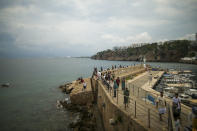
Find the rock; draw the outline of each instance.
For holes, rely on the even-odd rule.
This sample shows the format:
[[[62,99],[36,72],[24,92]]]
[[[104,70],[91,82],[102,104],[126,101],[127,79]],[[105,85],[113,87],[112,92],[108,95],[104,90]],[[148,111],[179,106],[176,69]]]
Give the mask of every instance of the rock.
[[[6,84],[1,84],[1,87],[10,87],[10,83],[4,83]]]
[[[71,82],[69,83],[67,83],[63,86],[68,87],[73,83]]]
[[[60,85],[59,88],[61,89],[63,93],[70,94],[74,88],[66,85],[67,86],[63,85]]]
[[[63,85],[60,85],[59,88],[62,89],[66,86]]]
[[[66,94],[70,94],[74,88],[73,87],[69,89],[66,88],[66,92],[65,90]]]
[[[80,113],[77,113],[75,118],[74,119],[69,125],[69,127],[74,128],[79,125],[79,124],[81,120]]]
[[[116,121],[112,118],[110,119],[109,120],[110,125],[115,125],[116,123]]]

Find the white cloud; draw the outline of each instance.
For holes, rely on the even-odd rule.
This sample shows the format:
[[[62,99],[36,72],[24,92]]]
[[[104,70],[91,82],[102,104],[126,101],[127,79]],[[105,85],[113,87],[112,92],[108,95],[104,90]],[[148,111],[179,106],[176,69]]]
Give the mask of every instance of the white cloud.
[[[149,20],[142,18],[123,18],[119,19],[115,17],[110,17],[107,22],[106,25],[107,27],[112,28],[125,29],[131,27],[137,27],[135,26],[141,27],[145,27],[158,26],[170,23],[170,21],[166,20],[155,20],[149,19]]]
[[[195,40],[195,34],[187,34],[183,36],[178,38],[178,40]]]
[[[110,34],[105,34],[101,36],[101,38],[111,42],[114,43],[121,45],[128,45],[132,43],[147,43],[152,41],[152,37],[146,32],[144,32],[133,36],[129,36],[123,37],[117,36]]]

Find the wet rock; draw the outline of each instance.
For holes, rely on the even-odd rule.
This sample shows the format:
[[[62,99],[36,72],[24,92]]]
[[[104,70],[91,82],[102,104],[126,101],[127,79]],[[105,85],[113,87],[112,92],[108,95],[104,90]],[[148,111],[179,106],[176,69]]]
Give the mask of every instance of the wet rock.
[[[61,85],[59,87],[62,91],[63,93],[70,94],[74,88],[75,87],[70,87],[72,83],[67,83],[69,84]]]
[[[69,89],[67,87],[65,91],[67,93],[65,94],[70,94],[74,88],[73,87]]]
[[[4,83],[6,84],[1,84],[2,89],[4,87],[8,88],[9,86],[10,88],[10,83]]]
[[[81,119],[80,113],[77,113],[75,118],[74,119],[69,125],[70,128],[74,128],[80,125]]]

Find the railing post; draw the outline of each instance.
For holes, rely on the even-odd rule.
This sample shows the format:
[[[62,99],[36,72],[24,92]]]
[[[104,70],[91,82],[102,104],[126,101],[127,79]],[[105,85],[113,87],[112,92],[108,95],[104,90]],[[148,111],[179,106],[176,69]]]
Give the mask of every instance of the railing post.
[[[148,128],[150,128],[150,109],[148,107]]]
[[[111,97],[111,90],[112,90],[111,86],[109,86],[110,90],[109,88],[110,94]]]
[[[117,103],[118,105],[118,89],[116,89],[116,91]]]
[[[172,130],[171,129],[170,123],[171,123],[170,115],[170,111],[169,106],[168,104],[168,131]]]
[[[139,96],[139,86],[138,88],[138,98]]]
[[[133,87],[133,96],[135,96],[134,89],[134,84]]]
[[[135,102],[135,113],[134,114],[136,119],[136,100]]]
[[[145,91],[145,102],[146,104],[146,99],[147,91]]]

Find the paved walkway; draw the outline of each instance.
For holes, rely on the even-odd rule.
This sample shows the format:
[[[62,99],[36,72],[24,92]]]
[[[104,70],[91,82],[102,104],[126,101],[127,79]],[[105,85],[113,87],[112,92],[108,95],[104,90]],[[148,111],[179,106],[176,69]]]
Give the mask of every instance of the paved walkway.
[[[167,130],[168,121],[167,120],[167,112],[163,117],[163,121],[160,121],[159,119],[158,110],[155,105],[152,104],[148,102],[147,97],[148,93],[141,89],[141,88],[144,84],[149,83],[149,73],[146,72],[144,73],[136,78],[136,79],[129,81],[128,80],[130,91],[130,95],[131,101],[130,99],[129,107],[125,110],[133,117],[135,113],[135,101],[136,103],[136,119],[137,119],[147,127],[149,127],[148,114],[148,109],[150,109],[150,130]],[[121,92],[120,90],[119,96],[119,100],[118,104],[124,111],[125,109],[123,102],[124,99],[122,90]],[[153,76],[156,75],[157,75],[161,72],[153,71],[155,72],[151,72]],[[150,83],[150,85],[152,84],[154,83]]]
[[[152,89],[153,85],[157,82],[157,79],[154,79],[154,76],[159,76],[159,77],[164,73],[161,71],[153,71],[149,72],[145,71],[147,72],[142,73],[131,80],[128,80],[126,84],[130,91],[130,100],[128,108],[125,109],[125,107],[123,103],[124,99],[123,92],[119,86],[118,93],[118,98],[116,97],[117,98],[112,97],[113,95],[113,90],[109,91],[109,93],[111,97],[115,104],[124,111],[125,111],[134,119],[135,119],[145,127],[150,130],[156,130],[154,131],[164,130],[168,130],[168,114],[170,117],[168,105],[166,112],[163,116],[163,121],[159,120],[158,110],[155,105],[151,104],[153,103],[146,99],[148,95],[151,96],[156,99],[159,95],[159,92],[156,91]],[[183,131],[184,127],[188,124],[187,117],[191,109],[190,109],[186,106],[182,104],[181,119],[181,131]],[[167,105],[171,103],[171,99],[167,98],[165,98]],[[152,79],[150,83],[149,84],[150,78],[150,73],[152,74]],[[136,114],[135,111],[135,106],[136,108]],[[150,117],[150,119],[147,118]]]
[[[127,81],[127,87],[129,87],[130,93],[130,100],[129,105],[125,110],[125,107],[123,103],[124,99],[123,92],[119,86],[118,97],[119,98],[111,97],[113,99],[114,103],[118,104],[118,105],[121,109],[125,111],[134,119],[135,119],[145,127],[148,129],[157,131],[160,130],[167,130],[168,123],[167,118],[168,118],[167,113],[163,116],[163,121],[160,121],[159,119],[158,110],[155,105],[151,104],[148,100],[144,99],[147,97],[148,93],[142,89],[140,88],[144,85],[148,83],[149,83],[150,76],[148,72],[145,72],[135,77],[134,79]],[[159,74],[161,72],[155,71],[150,73],[153,75],[151,76],[155,76]],[[135,106],[136,108],[136,116],[135,113]],[[155,83],[150,83],[151,86],[151,84],[153,85]],[[111,92],[112,95],[113,91],[113,89]],[[150,119],[147,118],[150,117]],[[156,81],[151,81],[154,82]],[[136,102],[136,107],[135,105]],[[149,113],[148,111],[149,109]]]

